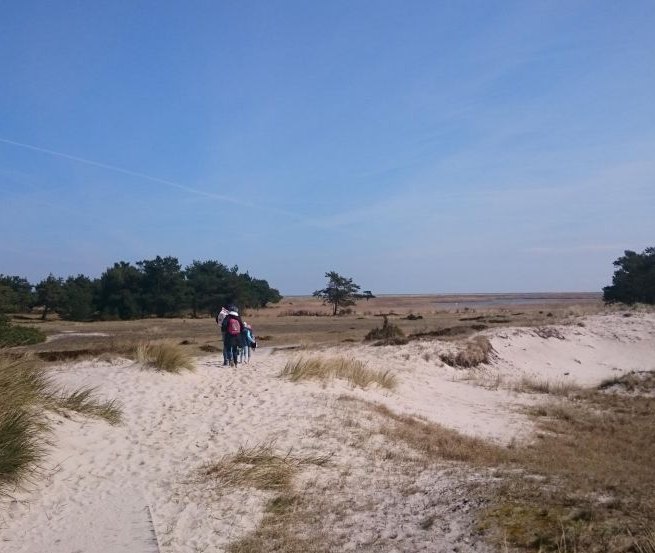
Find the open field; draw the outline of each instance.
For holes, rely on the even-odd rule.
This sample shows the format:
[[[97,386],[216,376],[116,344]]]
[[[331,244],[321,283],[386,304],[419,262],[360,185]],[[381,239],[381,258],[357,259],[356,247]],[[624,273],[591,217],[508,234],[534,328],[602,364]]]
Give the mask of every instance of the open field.
[[[441,337],[469,335],[482,329],[506,326],[532,326],[550,324],[584,314],[596,313],[603,309],[599,294],[582,294],[554,294],[438,296],[383,296],[366,301],[362,300],[354,307],[352,314],[332,317],[330,308],[311,296],[286,297],[278,304],[267,308],[248,312],[244,318],[254,326],[261,347],[307,344],[331,345],[350,342],[361,342],[369,331],[381,324],[382,314],[389,314],[389,319],[407,334],[436,332]],[[51,352],[51,358],[68,358],[65,352],[86,351],[92,355],[104,352],[122,351],[132,348],[140,342],[158,340],[189,341],[185,346],[190,354],[201,355],[207,352],[200,348],[210,346],[221,348],[220,335],[213,319],[208,316],[202,318],[148,319],[129,321],[101,321],[85,323],[55,320],[42,321],[35,315],[14,321],[20,324],[31,325],[44,331],[49,337],[48,342],[27,348],[32,351]]]
[[[194,356],[188,370],[174,373],[152,367],[148,358],[129,359],[116,355],[48,363],[48,376],[56,387],[94,389],[101,399],[120,401],[123,421],[119,426],[56,411],[43,413],[52,434],[35,478],[0,499],[0,545],[15,553],[65,552],[112,553],[225,551],[247,553],[274,551],[288,553],[457,551],[461,552],[653,552],[655,515],[655,475],[652,470],[655,442],[655,312],[648,308],[605,309],[594,300],[584,304],[536,305],[428,312],[426,300],[382,298],[380,310],[337,317],[287,315],[287,310],[322,308],[308,299],[289,298],[282,305],[248,316],[261,334],[268,330],[272,346],[299,343],[300,333],[283,331],[289,326],[311,329],[299,349],[267,347],[257,350],[251,364],[224,368],[217,354]],[[174,343],[192,339],[197,343],[178,347],[186,355],[212,337],[213,319],[86,323],[80,326],[53,320],[40,325],[52,338],[39,349],[90,344],[99,349],[143,341]],[[390,322],[417,336],[406,344],[375,346],[360,340],[391,311]],[[70,330],[110,336],[55,336]],[[410,311],[424,319],[406,320]]]

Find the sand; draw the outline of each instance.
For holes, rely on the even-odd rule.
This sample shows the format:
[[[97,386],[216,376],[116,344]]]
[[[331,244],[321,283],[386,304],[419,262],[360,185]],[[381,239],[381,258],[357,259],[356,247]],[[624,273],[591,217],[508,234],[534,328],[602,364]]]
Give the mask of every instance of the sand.
[[[339,397],[345,395],[383,404],[398,413],[413,414],[472,435],[502,443],[531,439],[531,423],[518,407],[539,400],[538,396],[514,392],[508,384],[526,376],[591,386],[631,370],[655,370],[655,314],[638,313],[628,318],[617,314],[590,316],[574,324],[537,329],[505,328],[486,332],[496,352],[491,364],[469,371],[446,366],[438,354],[456,346],[445,342],[415,342],[399,347],[354,346],[322,349],[318,355],[345,355],[366,361],[371,369],[393,371],[399,383],[394,391],[377,388],[354,389],[342,381],[293,383],[278,377],[286,361],[300,353],[259,350],[250,364],[226,369],[218,356],[197,358],[195,371],[174,375],[146,370],[129,360],[81,362],[54,367],[53,374],[63,385],[95,385],[103,397],[121,399],[125,421],[120,427],[75,416],[69,419],[49,414],[56,424],[49,459],[32,484],[0,502],[0,551],[20,553],[114,553],[223,551],[228,544],[258,527],[269,493],[250,489],[221,489],[200,476],[201,468],[244,445],[272,442],[279,451],[293,450],[295,455],[332,455],[328,468],[309,468],[296,480],[319,499],[337,505],[325,520],[325,529],[340,542],[340,550],[380,551],[490,550],[472,531],[473,519],[463,486],[476,475],[444,463],[408,477],[402,469],[359,449],[344,419],[344,406]],[[479,385],[495,380],[504,384],[496,387]]]

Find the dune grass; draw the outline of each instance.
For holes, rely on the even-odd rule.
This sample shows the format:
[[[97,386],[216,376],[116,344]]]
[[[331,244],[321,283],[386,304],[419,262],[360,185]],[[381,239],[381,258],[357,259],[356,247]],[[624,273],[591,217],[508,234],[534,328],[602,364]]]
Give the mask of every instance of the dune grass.
[[[292,478],[301,466],[312,465],[320,466],[327,463],[330,457],[304,457],[293,455],[291,451],[281,454],[275,452],[274,443],[268,442],[250,446],[240,446],[236,453],[225,456],[215,463],[206,467],[203,471],[204,475],[212,480],[222,488],[246,486],[261,490],[276,491],[289,491],[291,484]]]
[[[452,367],[472,368],[484,363],[489,363],[493,354],[494,350],[489,340],[484,336],[477,336],[463,344],[465,345],[459,351],[440,354],[440,358],[443,362]]]
[[[285,453],[276,453],[273,441],[252,446],[241,446],[235,454],[227,455],[203,470],[203,476],[213,481],[221,490],[237,487],[251,487],[256,489],[276,493],[266,505],[265,514],[258,527],[254,531],[232,543],[226,548],[229,553],[260,553],[264,551],[278,551],[288,553],[327,553],[322,544],[323,542],[315,536],[304,537],[298,531],[312,511],[309,500],[303,494],[297,494],[293,489],[293,477],[306,465],[324,466],[329,460],[331,456],[298,456],[289,451]]]
[[[61,391],[44,397],[44,403],[45,407],[60,413],[68,411],[72,411],[85,416],[102,419],[113,425],[120,424],[122,417],[122,411],[119,403],[115,400],[100,401],[93,396],[98,389],[91,387],[83,387],[72,391],[73,392]]]
[[[570,381],[556,380],[555,381],[543,378],[538,378],[527,376],[523,376],[519,382],[513,384],[512,389],[514,391],[526,393],[548,394],[558,396],[568,396],[581,390],[580,386],[574,382]]]
[[[90,388],[81,388],[70,392],[59,389],[48,375],[46,368],[34,357],[29,355],[21,355],[13,356],[0,352],[0,495],[8,488],[14,487],[32,475],[44,457],[50,431],[50,425],[44,410],[50,410],[65,414],[72,411],[88,416],[104,419],[111,424],[120,423],[121,413],[119,405],[113,401],[99,401],[93,397],[94,390]]]
[[[172,373],[178,373],[185,369],[190,370],[194,369],[193,361],[189,354],[177,344],[169,341],[158,343],[140,342],[135,349],[135,356],[137,361],[145,366]]]
[[[329,358],[312,357],[308,358],[300,357],[287,362],[280,376],[287,377],[294,382],[306,379],[329,380],[333,378],[346,380],[356,387],[365,388],[372,384],[376,384],[383,388],[393,389],[397,383],[394,375],[388,371],[382,372],[372,370],[367,367],[366,363],[358,360],[338,357]]]

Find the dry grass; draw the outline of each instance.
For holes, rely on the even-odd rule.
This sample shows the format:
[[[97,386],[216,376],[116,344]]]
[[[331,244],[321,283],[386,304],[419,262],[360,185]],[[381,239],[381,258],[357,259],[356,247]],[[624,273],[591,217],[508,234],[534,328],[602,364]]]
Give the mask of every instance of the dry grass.
[[[369,428],[370,432],[380,434],[391,444],[405,444],[422,455],[426,462],[457,461],[477,468],[482,474],[493,468],[496,484],[480,485],[476,494],[487,505],[479,514],[479,529],[501,549],[505,543],[507,550],[537,552],[583,551],[593,553],[608,553],[630,551],[650,551],[655,521],[655,472],[652,467],[655,456],[655,398],[648,396],[629,396],[598,391],[581,391],[574,398],[552,401],[530,409],[539,430],[535,442],[504,447],[466,436],[427,421],[394,413],[385,407],[345,397],[339,399],[361,405],[360,411],[374,411],[383,419]],[[368,447],[365,435],[359,446]]]
[[[304,465],[324,466],[329,460],[331,456],[313,457],[293,455],[291,451],[281,454],[275,452],[273,443],[264,443],[249,447],[242,446],[235,454],[227,455],[217,462],[203,470],[203,476],[212,480],[222,489],[238,487],[248,487],[276,493],[266,506],[264,516],[259,526],[252,532],[229,545],[226,550],[231,553],[259,553],[265,551],[277,551],[287,553],[328,553],[323,545],[324,540],[315,532],[308,536],[301,535],[301,529],[309,523],[308,518],[316,518],[316,513],[312,505],[312,499],[293,491],[293,478]],[[318,527],[319,520],[314,520],[314,526]]]
[[[498,543],[505,538],[512,546],[524,551],[583,551],[592,553],[648,550],[655,518],[655,472],[652,467],[655,456],[655,398],[590,391],[578,394],[575,401],[551,402],[531,410],[541,432],[535,442],[512,452],[512,463],[523,470],[522,475],[506,476],[504,484],[490,502],[480,524]],[[537,479],[527,476],[542,475]]]
[[[184,369],[193,370],[194,366],[191,358],[187,352],[176,344],[171,342],[153,343],[142,342],[135,348],[135,356],[137,361],[145,366],[153,367],[160,370],[172,373],[179,373]]]
[[[101,418],[113,424],[120,422],[121,415],[119,406],[113,401],[104,402],[96,400],[93,396],[94,389],[84,388],[69,392],[58,389],[49,377],[45,368],[33,355],[8,355],[0,352],[0,494],[7,488],[15,486],[33,474],[44,455],[50,428],[48,420],[44,414],[44,409],[66,414],[71,410],[84,415]]]
[[[477,466],[498,465],[508,460],[507,449],[477,438],[464,435],[456,431],[418,417],[406,415],[399,415],[383,405],[364,401],[347,396],[340,396],[339,401],[351,403],[360,407],[359,412],[372,412],[380,416],[379,424],[373,432],[383,435],[388,442],[395,444],[405,444],[423,456],[426,461],[437,461],[448,460],[465,462]]]
[[[392,389],[396,386],[396,377],[388,371],[382,372],[372,370],[367,367],[366,363],[355,359],[337,358],[322,358],[314,357],[306,358],[301,357],[288,361],[279,376],[287,377],[293,382],[306,379],[328,380],[335,378],[346,380],[354,386],[365,388],[372,384],[376,384],[383,388]]]
[[[455,367],[471,368],[490,361],[494,352],[494,350],[489,340],[484,336],[477,336],[465,343],[463,348],[456,352],[452,353],[444,353],[439,356],[442,361],[448,365]]]
[[[633,371],[622,376],[603,380],[599,386],[599,390],[604,390],[608,392],[614,392],[636,394],[647,394],[655,390],[655,371]]]
[[[520,381],[512,385],[512,390],[518,392],[529,393],[546,394],[558,396],[568,396],[581,390],[580,386],[574,382],[558,380],[554,381],[546,379],[524,376]]]
[[[301,457],[293,455],[291,450],[282,455],[275,452],[273,443],[268,442],[249,447],[241,446],[235,454],[226,455],[216,463],[205,468],[202,473],[222,488],[237,487],[252,487],[259,490],[278,491],[288,491],[291,485],[292,478],[301,466],[312,465],[321,466],[327,463],[331,456],[317,457]]]
[[[287,491],[280,494],[271,499],[266,506],[264,517],[256,530],[229,545],[226,549],[228,553],[261,553],[265,552],[292,553],[328,553],[333,550],[328,547],[329,539],[326,533],[320,511],[315,510],[313,498]],[[312,528],[309,532],[303,531],[307,528]]]
[[[100,401],[95,398],[96,388],[90,387],[85,388],[80,388],[71,392],[62,391],[54,393],[45,398],[44,405],[51,410],[64,414],[68,411],[72,411],[85,416],[102,419],[113,425],[120,424],[122,417],[122,410],[120,405],[116,400]]]

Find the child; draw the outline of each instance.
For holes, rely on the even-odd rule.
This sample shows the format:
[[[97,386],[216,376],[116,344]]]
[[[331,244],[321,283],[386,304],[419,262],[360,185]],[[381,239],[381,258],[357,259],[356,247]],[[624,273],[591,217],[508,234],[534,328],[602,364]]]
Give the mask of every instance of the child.
[[[256,343],[252,329],[251,325],[244,321],[243,328],[241,335],[241,343],[240,358],[240,362],[248,363],[251,355],[250,349],[256,349]]]

